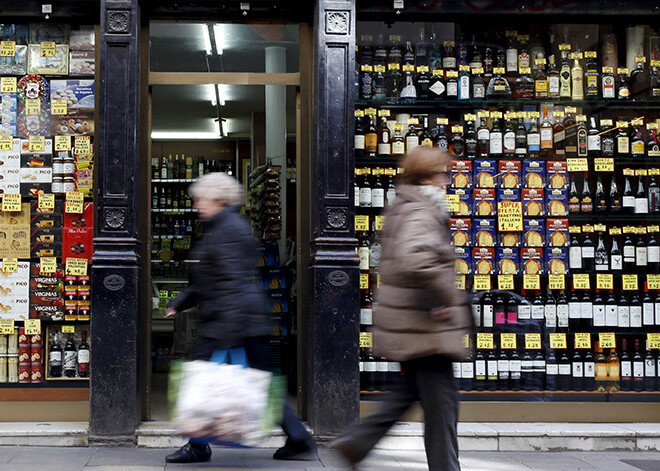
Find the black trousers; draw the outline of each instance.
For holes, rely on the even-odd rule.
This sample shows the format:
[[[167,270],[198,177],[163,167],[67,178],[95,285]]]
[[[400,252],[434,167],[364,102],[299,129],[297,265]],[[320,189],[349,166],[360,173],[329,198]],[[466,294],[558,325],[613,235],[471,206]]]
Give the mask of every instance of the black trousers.
[[[415,402],[420,401],[424,412],[425,431],[424,436],[426,453],[430,471],[461,471],[458,459],[457,424],[458,412],[458,393],[453,376],[451,363],[447,358],[440,356],[432,356],[401,363],[403,374],[399,385],[383,402],[378,412],[349,427],[344,436],[351,440],[351,453],[354,460],[361,461],[387,432],[405,413]]]

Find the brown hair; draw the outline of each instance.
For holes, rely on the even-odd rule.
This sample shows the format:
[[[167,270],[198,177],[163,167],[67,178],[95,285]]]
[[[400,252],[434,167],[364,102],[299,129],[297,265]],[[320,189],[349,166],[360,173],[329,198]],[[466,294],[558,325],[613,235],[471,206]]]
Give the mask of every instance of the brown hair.
[[[452,159],[449,153],[439,148],[435,148],[423,146],[417,146],[410,151],[403,159],[400,164],[403,174],[399,176],[399,183],[405,184],[418,185],[423,181],[431,178],[435,175],[439,173],[447,172]]]

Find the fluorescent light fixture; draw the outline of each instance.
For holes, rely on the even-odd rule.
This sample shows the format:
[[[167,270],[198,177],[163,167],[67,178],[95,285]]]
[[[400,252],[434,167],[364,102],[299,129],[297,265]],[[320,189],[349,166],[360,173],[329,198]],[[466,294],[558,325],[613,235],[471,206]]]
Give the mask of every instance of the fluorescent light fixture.
[[[207,98],[211,103],[212,107],[216,107],[217,103],[216,87],[212,84],[206,84],[205,87]]]
[[[221,105],[219,106],[225,106],[225,99],[222,88],[221,87],[219,84],[215,84],[215,90],[217,94],[219,104]]]
[[[211,27],[207,24],[205,23],[201,25],[202,27],[202,32],[206,54],[211,56],[212,52],[212,47],[210,39],[210,33],[209,28]]]
[[[221,138],[223,136],[218,132],[166,132],[152,131],[151,136],[151,140],[216,140]]]
[[[216,52],[218,56],[223,54],[223,46],[222,25],[217,23],[213,25],[214,32],[214,36],[216,48]]]

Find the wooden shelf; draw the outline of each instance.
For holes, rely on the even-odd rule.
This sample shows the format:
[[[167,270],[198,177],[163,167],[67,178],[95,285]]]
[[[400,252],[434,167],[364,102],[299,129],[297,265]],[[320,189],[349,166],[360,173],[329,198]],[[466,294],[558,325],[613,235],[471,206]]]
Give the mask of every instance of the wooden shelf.
[[[68,387],[56,388],[39,385],[32,385],[28,384],[22,385],[15,384],[10,388],[0,388],[0,401],[5,402],[39,402],[44,401],[55,402],[78,401],[89,401],[89,387]]]

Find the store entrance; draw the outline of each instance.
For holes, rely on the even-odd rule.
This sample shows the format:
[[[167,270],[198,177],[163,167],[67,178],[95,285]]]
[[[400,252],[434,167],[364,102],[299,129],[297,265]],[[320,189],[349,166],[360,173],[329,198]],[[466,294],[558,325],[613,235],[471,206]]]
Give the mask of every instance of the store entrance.
[[[249,221],[260,244],[257,278],[269,296],[267,312],[272,324],[271,349],[273,365],[290,377],[291,390],[295,392],[297,273],[296,245],[297,211],[297,134],[299,90],[296,84],[283,84],[282,76],[297,76],[298,64],[298,28],[287,25],[247,25],[208,23],[151,23],[150,28],[150,157],[151,161],[150,190],[150,283],[152,302],[149,314],[151,357],[147,394],[149,398],[146,419],[163,421],[170,419],[167,397],[168,374],[174,361],[187,357],[199,335],[193,309],[174,319],[165,318],[167,302],[188,287],[186,255],[201,236],[201,225],[188,192],[189,185],[202,175],[211,172],[224,172],[235,177],[243,185],[244,195],[242,212]]]

